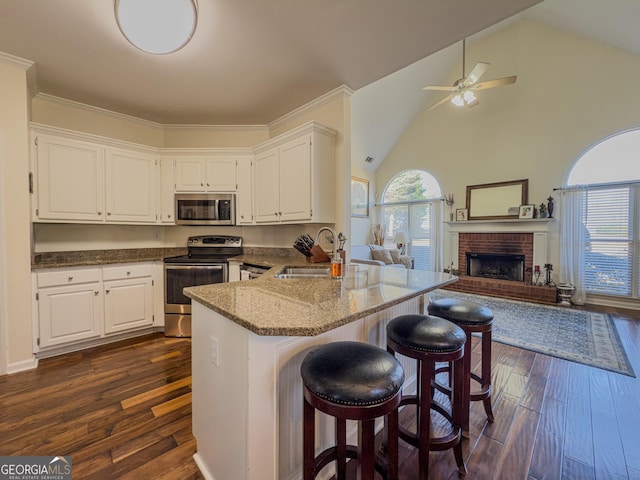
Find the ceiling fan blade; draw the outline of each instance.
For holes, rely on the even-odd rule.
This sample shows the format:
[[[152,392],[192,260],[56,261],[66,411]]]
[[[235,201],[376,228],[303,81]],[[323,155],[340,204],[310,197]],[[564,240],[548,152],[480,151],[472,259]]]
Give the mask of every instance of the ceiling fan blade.
[[[427,86],[423,87],[423,90],[443,91],[454,92],[458,90],[456,87],[448,86]]]
[[[429,111],[445,103],[451,99],[452,97],[453,99],[454,94],[452,94],[446,97],[434,104],[426,108],[425,111]]]
[[[469,86],[475,84],[482,76],[486,71],[490,65],[489,63],[479,62],[474,67],[465,80],[465,85]]]
[[[516,82],[517,76],[510,76],[479,83],[471,87],[474,90],[480,90],[492,88],[512,84]]]

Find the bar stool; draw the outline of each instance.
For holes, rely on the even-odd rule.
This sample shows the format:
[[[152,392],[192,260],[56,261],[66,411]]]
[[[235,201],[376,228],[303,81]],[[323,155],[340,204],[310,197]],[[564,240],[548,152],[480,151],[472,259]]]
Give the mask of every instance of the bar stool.
[[[463,436],[469,437],[469,409],[471,401],[482,401],[489,422],[493,422],[494,418],[491,403],[491,348],[493,313],[488,307],[465,300],[449,298],[431,300],[428,306],[428,314],[449,320],[463,329],[467,336],[464,360],[464,394],[463,427]],[[471,372],[471,337],[474,332],[481,332],[481,376]],[[471,379],[480,384],[480,390],[471,392]]]
[[[400,405],[417,405],[417,430],[415,434],[399,426],[399,437],[419,449],[419,479],[424,480],[428,479],[429,461],[429,452],[453,449],[459,475],[466,475],[461,442],[461,425],[463,405],[463,360],[466,337],[464,331],[453,323],[443,319],[426,315],[411,314],[396,317],[387,324],[387,350],[393,354],[397,353],[416,360],[417,368],[417,395],[403,395]],[[452,362],[453,384],[450,411],[432,398],[433,394],[432,382],[438,362]],[[440,437],[432,437],[431,426],[431,410],[436,411],[447,420],[451,428],[450,432]]]
[[[346,458],[358,459],[359,479],[373,480],[375,468],[389,480],[396,480],[398,473],[398,408],[401,398],[400,389],[404,381],[404,372],[399,362],[388,352],[372,345],[358,342],[334,342],[314,348],[305,357],[301,366],[301,372],[304,388],[303,423],[303,480],[312,480],[328,464],[336,460],[336,478],[340,480],[346,479]],[[336,445],[326,449],[315,457],[315,409],[336,418]],[[376,458],[375,447],[375,419],[386,415],[385,424],[388,429],[384,435],[389,437],[382,454]],[[346,420],[358,420],[358,447],[346,443]]]

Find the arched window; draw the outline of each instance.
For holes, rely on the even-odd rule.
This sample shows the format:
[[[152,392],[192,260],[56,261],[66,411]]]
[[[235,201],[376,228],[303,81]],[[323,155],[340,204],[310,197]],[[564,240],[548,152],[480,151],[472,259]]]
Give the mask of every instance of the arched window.
[[[415,269],[432,270],[442,268],[438,265],[437,257],[440,253],[433,250],[433,246],[439,244],[435,238],[438,233],[438,228],[433,228],[439,219],[441,189],[435,178],[429,173],[419,170],[406,170],[395,175],[389,182],[385,188],[382,197],[382,210],[383,224],[385,228],[385,241],[389,243],[396,243],[396,234],[400,232],[404,233],[406,240],[406,253],[414,258]]]
[[[640,130],[631,130],[609,137],[589,149],[577,160],[567,176],[567,187],[581,186],[582,241],[584,250],[584,281],[587,294],[597,294],[636,298],[640,297],[640,281],[638,272],[640,264],[640,164]]]

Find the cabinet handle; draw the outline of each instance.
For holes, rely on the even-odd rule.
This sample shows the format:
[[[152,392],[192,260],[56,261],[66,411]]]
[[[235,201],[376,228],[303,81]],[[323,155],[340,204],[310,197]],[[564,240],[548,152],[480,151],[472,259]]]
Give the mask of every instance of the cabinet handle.
[[[105,292],[107,294],[111,293],[110,292],[110,289],[106,289]]]
[[[128,276],[131,275],[131,271],[127,271],[126,273]]]
[[[244,215],[241,215],[241,218],[244,219]]]
[[[207,183],[207,187],[211,186],[209,185],[211,184]]]
[[[99,212],[96,213],[101,216],[102,214],[103,213],[99,211]]]
[[[72,281],[74,277],[73,276],[69,276],[68,279],[68,281]]]
[[[202,184],[201,182],[201,186],[204,186],[203,182]]]
[[[167,218],[171,218],[171,214],[168,214]]]
[[[282,212],[279,212],[278,215],[281,216],[282,214]]]
[[[111,214],[111,212],[108,212],[107,215],[110,216]]]
[[[94,295],[96,296],[99,295],[99,291],[94,291]]]

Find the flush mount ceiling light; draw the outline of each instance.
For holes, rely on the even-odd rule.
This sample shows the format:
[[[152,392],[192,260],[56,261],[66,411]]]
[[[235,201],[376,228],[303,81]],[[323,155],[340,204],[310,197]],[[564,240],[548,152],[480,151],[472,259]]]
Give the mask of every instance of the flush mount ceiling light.
[[[184,47],[191,39],[195,31],[197,23],[197,5],[196,0],[114,0],[115,15],[118,26],[124,36],[132,45],[145,52],[158,55],[172,53]]]

